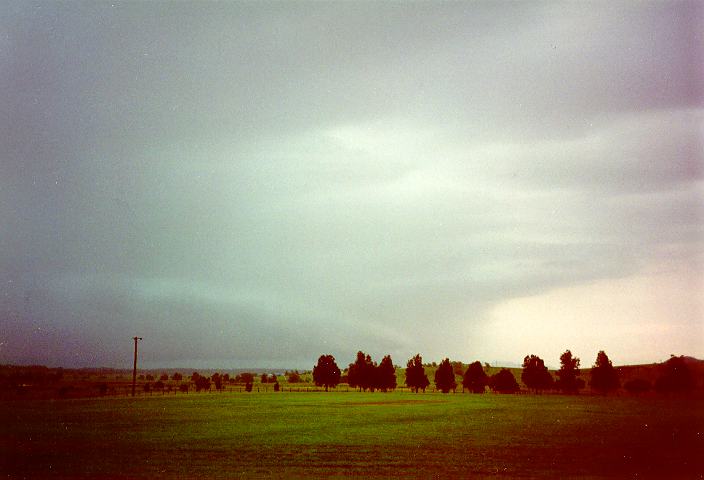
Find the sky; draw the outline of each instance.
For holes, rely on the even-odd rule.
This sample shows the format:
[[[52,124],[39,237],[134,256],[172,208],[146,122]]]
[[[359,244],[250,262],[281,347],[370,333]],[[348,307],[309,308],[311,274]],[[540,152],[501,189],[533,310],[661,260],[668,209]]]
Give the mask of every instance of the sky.
[[[553,367],[568,348],[588,367],[603,349],[615,364],[651,363],[679,353],[704,358],[704,5],[699,2],[388,2],[90,2],[0,2],[0,363],[131,368],[133,336],[140,336],[140,365],[149,368],[312,367],[319,355],[330,353],[345,367],[360,349],[378,359],[389,353],[399,365],[418,352],[429,362],[444,359],[512,365],[535,353]]]

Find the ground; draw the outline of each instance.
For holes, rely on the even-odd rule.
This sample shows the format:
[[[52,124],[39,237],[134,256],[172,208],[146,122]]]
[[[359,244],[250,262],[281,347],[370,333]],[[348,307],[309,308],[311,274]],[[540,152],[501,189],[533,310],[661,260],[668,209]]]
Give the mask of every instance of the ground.
[[[11,478],[156,478],[333,478],[337,477],[394,478],[486,477],[499,474],[525,478],[600,477],[700,478],[704,473],[704,411],[698,398],[626,397],[539,395],[368,393],[349,392],[285,393],[216,393],[124,398],[0,401],[0,470]]]

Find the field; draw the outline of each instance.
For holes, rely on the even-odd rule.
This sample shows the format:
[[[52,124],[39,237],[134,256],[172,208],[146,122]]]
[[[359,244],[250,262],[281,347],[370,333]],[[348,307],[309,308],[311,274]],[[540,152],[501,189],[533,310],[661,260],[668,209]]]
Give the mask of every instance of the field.
[[[216,393],[124,398],[0,401],[0,471],[12,478],[234,478],[333,478],[338,477],[375,478],[448,478],[505,475],[520,477],[617,477],[700,478],[704,473],[704,411],[698,398],[538,395],[370,393]]]

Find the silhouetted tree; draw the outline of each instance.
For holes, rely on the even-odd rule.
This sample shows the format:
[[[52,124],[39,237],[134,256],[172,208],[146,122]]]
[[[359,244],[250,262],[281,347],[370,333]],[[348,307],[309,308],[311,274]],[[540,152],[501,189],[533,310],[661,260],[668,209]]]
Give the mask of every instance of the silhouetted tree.
[[[149,381],[154,381],[155,377],[153,376],[155,375],[149,374],[146,375],[146,380]]]
[[[372,393],[377,387],[378,381],[377,377],[378,371],[378,367],[377,363],[372,360],[371,356],[367,354],[365,358],[365,363],[363,372],[362,376],[363,382],[363,387],[370,390]]]
[[[159,380],[160,381],[156,381],[153,386],[154,391],[157,391],[163,393],[165,385],[164,385],[163,381]]]
[[[222,377],[222,379],[223,383],[230,383],[230,377],[229,373],[225,373]]]
[[[244,372],[245,373],[241,373],[236,376],[236,382],[239,383],[253,383],[254,379],[254,375],[252,373]]]
[[[337,365],[333,356],[328,354],[329,355],[322,355],[319,357],[317,365],[313,369],[313,379],[317,387],[318,386],[324,386],[326,391],[330,388],[334,388],[339,384],[341,373],[339,368]]]
[[[301,382],[301,378],[299,373],[296,371],[292,372],[290,372],[287,376],[287,382],[290,383],[297,383]]]
[[[280,391],[280,386],[277,380],[276,382],[275,380],[274,385],[274,391],[276,392]]]
[[[247,392],[251,392],[253,387],[253,386],[252,382],[247,382],[245,385],[245,391]]]
[[[371,358],[366,355],[362,351],[358,351],[354,362],[348,365],[348,383],[351,388],[359,388],[360,391],[365,390],[369,385],[369,379],[367,378],[368,374],[368,370],[366,362],[366,358],[369,358],[371,363]]]
[[[163,382],[164,381],[168,381],[169,377],[167,373],[163,373],[160,377],[159,380]]]
[[[646,379],[641,378],[637,378],[628,381],[624,383],[624,387],[629,393],[636,394],[643,393],[649,391],[651,387],[651,382]]]
[[[552,388],[554,381],[543,361],[540,357],[530,354],[532,355],[524,357],[523,368],[521,378],[524,384],[530,389],[537,391],[539,391]]]
[[[175,372],[172,376],[172,380],[175,381],[181,381],[182,379],[183,378],[181,373],[177,372]]]
[[[672,355],[664,364],[662,368],[662,373],[655,383],[655,391],[663,393],[678,393],[691,391],[694,387],[694,380],[687,364],[683,356],[676,356]]]
[[[619,388],[620,382],[617,370],[613,367],[612,363],[604,351],[599,351],[595,363],[592,368],[591,373],[591,379],[590,386],[596,391],[605,394]]]
[[[389,390],[394,390],[397,385],[395,369],[390,355],[386,355],[382,360],[376,370],[376,383],[378,388],[385,392]]]
[[[260,377],[260,383],[264,384],[268,383],[268,376],[266,373],[262,373]]]
[[[360,391],[365,390],[375,391],[373,390],[379,387],[379,375],[377,363],[372,360],[371,356],[359,350],[356,357],[355,362],[349,365],[347,378],[348,384],[354,388],[359,388]]]
[[[578,378],[580,372],[579,367],[580,363],[580,359],[573,356],[570,350],[566,350],[560,357],[561,366],[557,373],[559,380],[555,383],[556,388],[560,389],[563,393],[569,393],[573,394],[578,392],[584,382]]]
[[[428,377],[425,373],[422,361],[420,354],[416,354],[415,356],[408,360],[405,372],[405,384],[417,393],[419,389],[425,390],[429,383]]]
[[[184,393],[188,393],[189,388],[189,384],[187,383],[183,383],[179,385],[179,391],[183,392]]]
[[[480,362],[476,361],[469,365],[464,375],[462,384],[464,388],[474,393],[484,393],[486,385],[488,384],[488,377],[484,371]]]
[[[210,390],[211,384],[210,379],[207,377],[203,377],[205,376],[198,375],[195,382],[196,392],[199,392],[203,390],[208,391]]]
[[[272,373],[269,378],[269,383],[278,383],[277,377],[276,374]]]
[[[217,391],[222,391],[223,387],[223,377],[217,372],[212,375],[211,379]]]
[[[451,390],[455,391],[456,385],[455,375],[451,364],[448,358],[442,360],[435,373],[434,379],[436,386],[436,388],[444,393],[448,393]]]
[[[519,386],[513,374],[510,370],[504,368],[490,378],[490,385],[493,390],[500,393],[514,393],[519,390]]]

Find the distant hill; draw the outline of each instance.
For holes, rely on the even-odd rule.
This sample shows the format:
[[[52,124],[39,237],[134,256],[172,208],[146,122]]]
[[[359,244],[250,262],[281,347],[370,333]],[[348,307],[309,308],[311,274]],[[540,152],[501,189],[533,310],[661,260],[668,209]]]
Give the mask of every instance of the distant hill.
[[[661,375],[663,363],[658,363],[634,365],[626,365],[616,367],[619,372],[622,384],[629,380],[640,378],[650,381],[652,383]],[[704,361],[690,356],[684,356],[685,363],[690,369],[695,381],[696,387],[702,387],[704,384]],[[583,374],[589,375],[590,369],[585,369]]]

